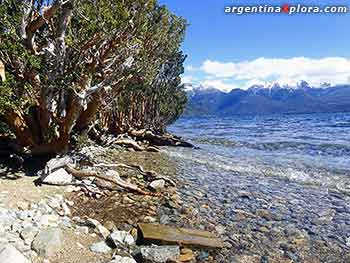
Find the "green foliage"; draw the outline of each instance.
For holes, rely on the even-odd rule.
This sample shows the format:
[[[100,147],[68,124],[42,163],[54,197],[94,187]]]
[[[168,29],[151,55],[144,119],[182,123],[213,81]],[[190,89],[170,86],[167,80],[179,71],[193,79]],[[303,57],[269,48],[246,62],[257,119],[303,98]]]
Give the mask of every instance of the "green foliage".
[[[42,144],[55,141],[61,134],[71,133],[86,109],[82,106],[69,113],[71,108],[81,102],[88,103],[98,98],[100,116],[107,113],[116,116],[124,116],[130,125],[153,127],[163,127],[180,116],[186,102],[186,97],[181,84],[180,76],[183,72],[183,64],[185,57],[180,51],[187,25],[184,19],[173,14],[164,6],[160,6],[156,0],[78,0],[70,1],[55,0],[51,1],[33,0],[2,0],[0,7],[0,60],[5,63],[7,81],[0,83],[0,117],[9,110],[19,112],[25,122],[24,125],[32,128],[37,125],[38,137],[31,140]],[[86,91],[101,84],[105,85],[103,92],[91,94]],[[31,29],[41,17],[44,21],[35,29]],[[109,107],[107,112],[102,110],[102,106],[114,105],[114,108]],[[71,14],[67,20],[63,19],[67,9]],[[124,62],[131,58],[132,64],[126,67]],[[45,10],[54,10],[49,18]],[[127,114],[133,106],[133,114]],[[142,111],[137,112],[137,109],[142,106]],[[70,21],[66,25],[63,21]],[[117,123],[115,118],[112,122]]]

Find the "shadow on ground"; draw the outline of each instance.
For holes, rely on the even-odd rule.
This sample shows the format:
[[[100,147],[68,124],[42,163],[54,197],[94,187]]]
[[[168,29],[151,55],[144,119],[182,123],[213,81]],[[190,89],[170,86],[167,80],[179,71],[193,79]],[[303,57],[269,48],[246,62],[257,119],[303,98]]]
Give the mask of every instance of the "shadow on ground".
[[[0,180],[3,179],[15,180],[20,178],[24,176],[28,176],[32,177],[37,176],[37,172],[45,167],[45,165],[49,158],[41,157],[24,156],[20,156],[14,153],[9,153],[5,155],[0,155]]]

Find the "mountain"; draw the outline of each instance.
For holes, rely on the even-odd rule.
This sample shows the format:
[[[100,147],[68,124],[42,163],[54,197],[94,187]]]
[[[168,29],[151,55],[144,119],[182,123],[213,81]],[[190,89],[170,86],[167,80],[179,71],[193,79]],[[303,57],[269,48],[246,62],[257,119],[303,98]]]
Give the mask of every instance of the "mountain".
[[[276,82],[267,86],[259,85],[255,85],[246,90],[238,89],[234,89],[230,92],[226,93],[214,88],[192,87],[187,92],[189,102],[185,112],[186,116],[230,115],[243,114],[262,114],[285,113],[304,113],[327,112],[341,112],[350,111],[350,85],[342,85],[332,86],[325,84],[320,87],[311,87],[306,81],[301,81],[295,86],[282,86]]]

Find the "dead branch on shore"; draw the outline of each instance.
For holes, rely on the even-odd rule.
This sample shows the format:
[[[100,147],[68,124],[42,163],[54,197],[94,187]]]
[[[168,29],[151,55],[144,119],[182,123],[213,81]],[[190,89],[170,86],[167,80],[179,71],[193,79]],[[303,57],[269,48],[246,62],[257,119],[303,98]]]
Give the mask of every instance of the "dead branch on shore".
[[[128,132],[129,135],[135,137],[137,141],[138,140],[144,140],[149,141],[150,145],[161,146],[173,146],[188,147],[192,148],[194,147],[192,144],[185,141],[180,138],[168,133],[160,134],[155,134],[150,130],[142,129],[144,130],[132,130]]]
[[[145,176],[149,179],[154,180],[162,179],[169,183],[171,185],[175,187],[176,185],[176,183],[172,180],[169,178],[165,176],[161,176],[154,171],[149,171],[144,169],[141,165],[131,164],[129,165],[121,163],[116,164],[112,164],[100,163],[99,164],[95,164],[94,167],[116,168],[123,168],[135,170],[139,171],[141,174]]]
[[[65,168],[66,168],[67,172],[71,173],[73,176],[79,179],[91,177],[94,177],[114,184],[125,189],[133,191],[143,195],[154,196],[160,196],[160,194],[158,193],[154,193],[147,191],[144,190],[140,188],[136,185],[125,181],[119,178],[112,178],[101,175],[99,175],[96,171],[86,170],[78,170],[71,165],[72,164],[67,164]]]

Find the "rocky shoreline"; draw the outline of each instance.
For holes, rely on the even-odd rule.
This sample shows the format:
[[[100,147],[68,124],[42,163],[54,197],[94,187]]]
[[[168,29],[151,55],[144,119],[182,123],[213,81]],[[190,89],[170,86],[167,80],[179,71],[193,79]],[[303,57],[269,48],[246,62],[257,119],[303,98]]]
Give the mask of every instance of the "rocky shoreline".
[[[95,263],[100,262],[122,263],[143,262],[214,262],[213,256],[217,250],[225,245],[214,235],[201,229],[179,229],[187,225],[179,223],[179,217],[188,217],[192,211],[187,209],[177,192],[177,188],[170,176],[173,172],[171,167],[167,166],[168,171],[159,170],[154,172],[163,176],[146,183],[145,175],[146,171],[140,172],[146,168],[130,171],[130,165],[123,170],[112,169],[104,167],[101,171],[108,176],[116,178],[127,185],[148,185],[141,191],[127,191],[121,187],[112,190],[114,181],[104,182],[98,178],[91,176],[77,180],[62,165],[67,157],[61,157],[50,161],[43,170],[39,171],[40,180],[33,178],[25,179],[33,183],[34,179],[38,185],[45,184],[58,185],[60,194],[47,194],[37,201],[31,200],[24,195],[15,199],[11,208],[0,200],[0,262],[5,263],[9,262],[30,263],[80,262],[73,250],[82,249],[81,254],[85,254],[85,262]],[[128,161],[135,156],[134,152],[129,152],[119,148],[113,151],[97,146],[83,148],[79,153],[69,157],[70,161],[79,162],[86,167],[91,165],[92,159],[94,164],[109,161],[117,162],[116,157],[121,160],[124,152]],[[144,167],[160,167],[155,163],[162,160],[158,158],[145,157]],[[140,223],[158,226],[149,233],[143,232],[145,228],[140,227]],[[11,194],[0,183],[0,195],[5,198]],[[16,181],[20,188],[23,173]],[[67,247],[67,235],[69,240],[70,247]],[[158,233],[154,238],[153,233]]]

